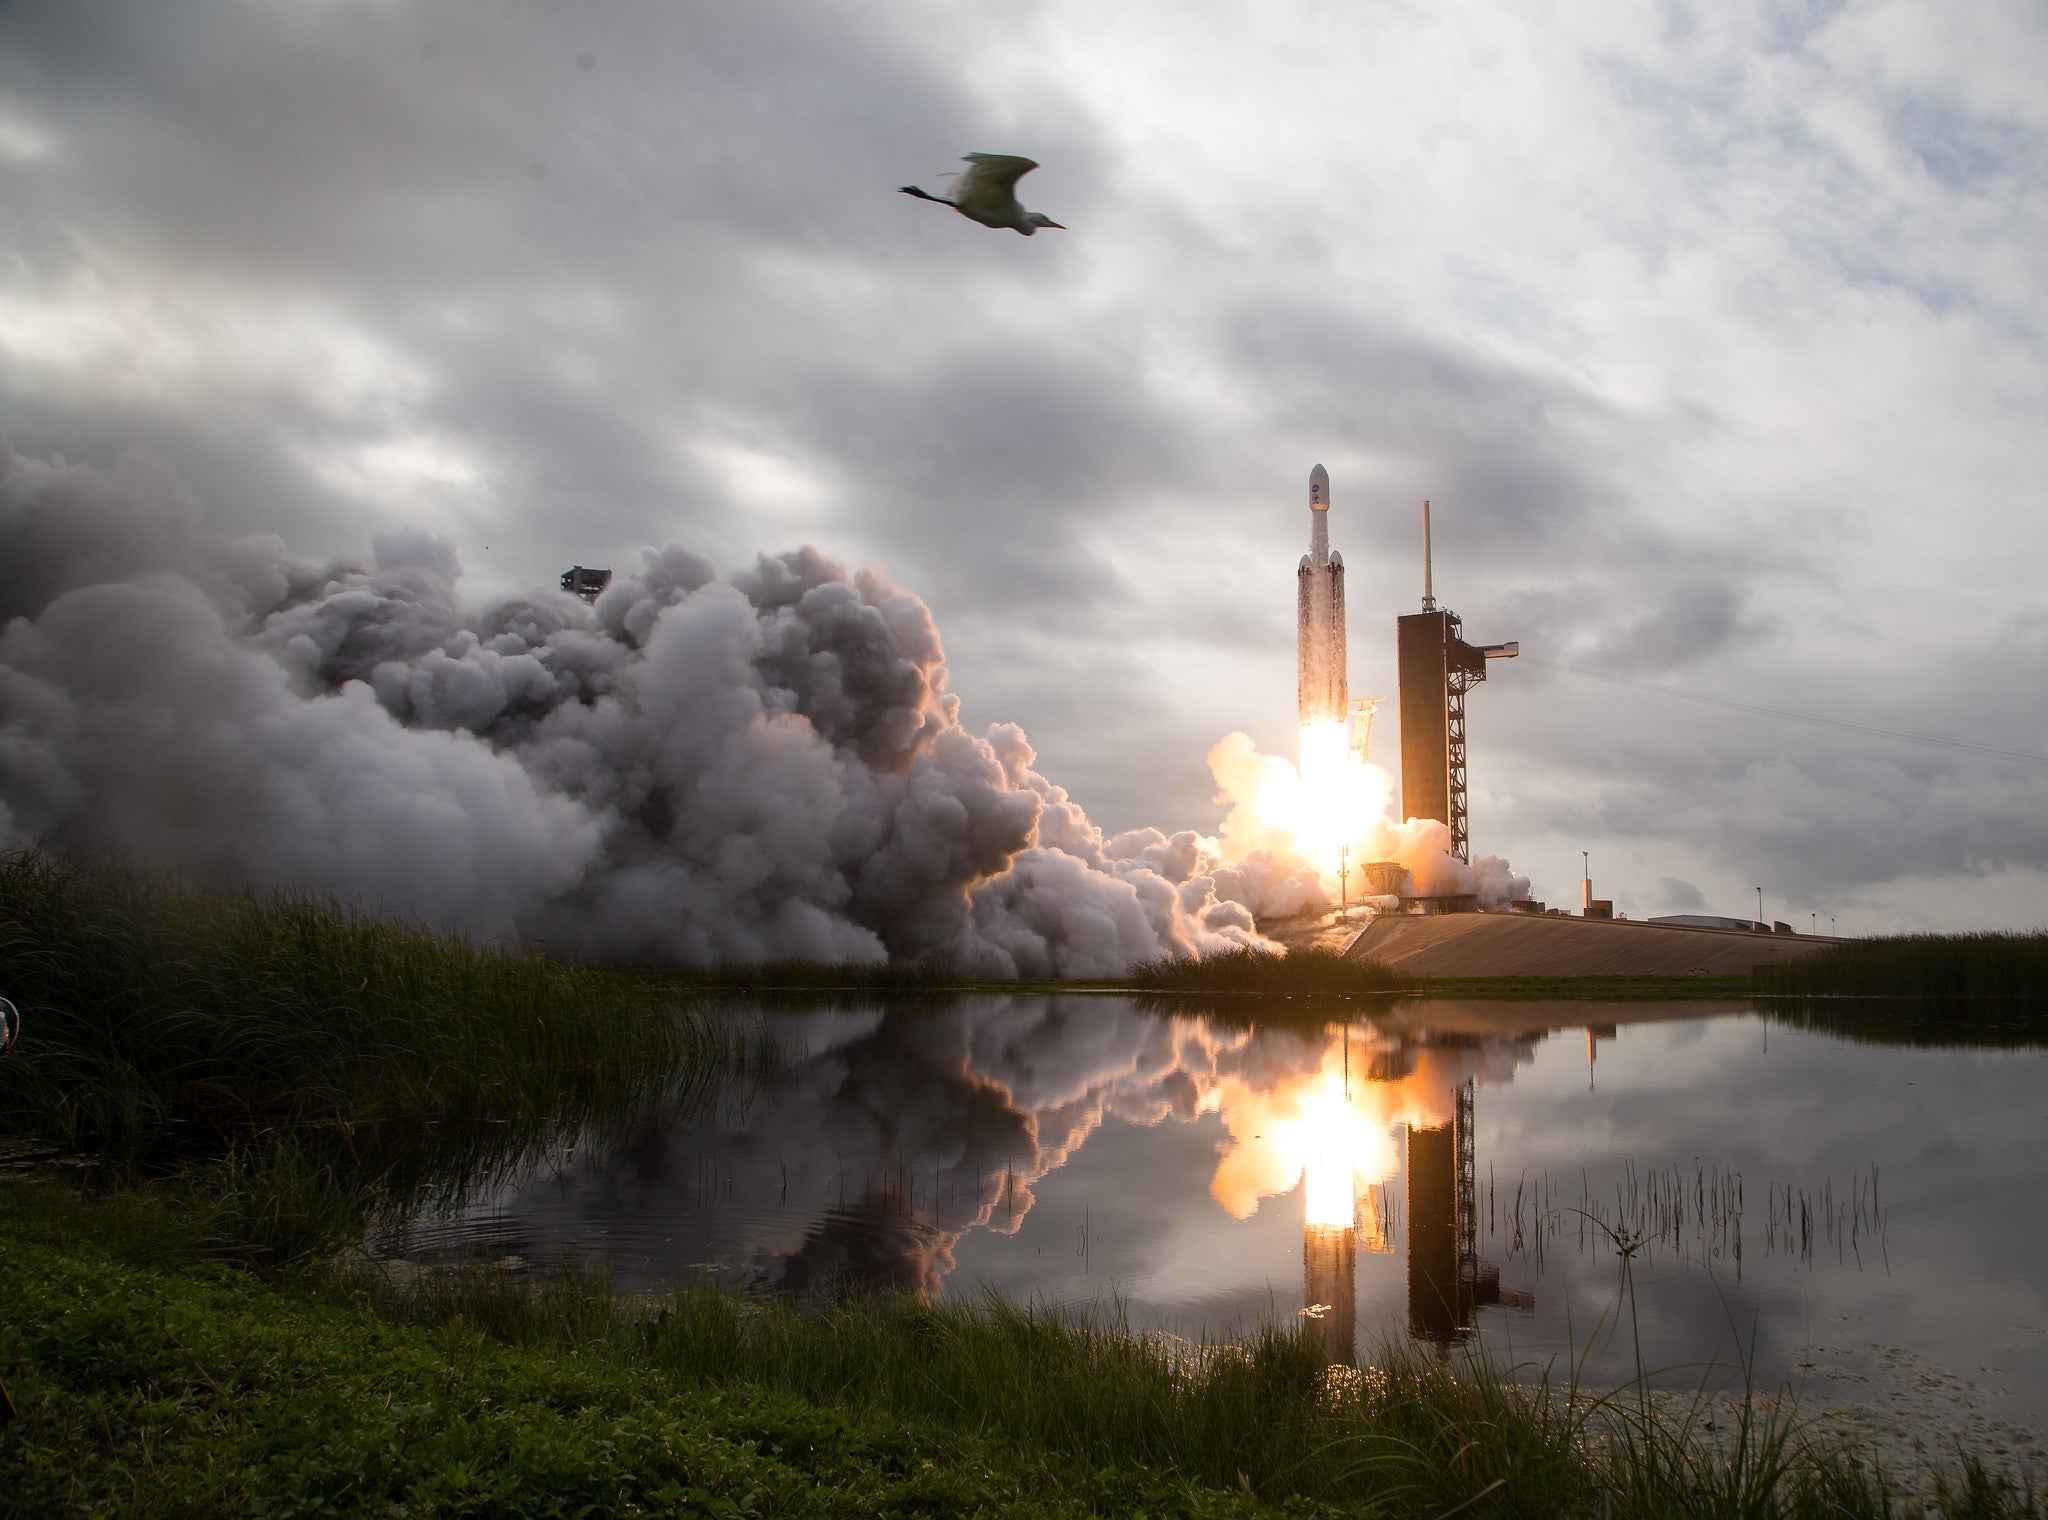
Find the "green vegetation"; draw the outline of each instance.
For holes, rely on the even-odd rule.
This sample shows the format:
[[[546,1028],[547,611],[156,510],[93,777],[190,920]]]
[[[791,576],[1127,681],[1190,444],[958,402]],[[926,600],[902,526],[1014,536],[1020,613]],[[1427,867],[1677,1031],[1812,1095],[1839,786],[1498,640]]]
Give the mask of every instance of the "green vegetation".
[[[1398,990],[1402,981],[1378,962],[1347,960],[1332,950],[1302,950],[1284,956],[1253,950],[1239,950],[1197,960],[1167,959],[1144,962],[1134,969],[1127,983],[1132,989],[1151,993],[1312,994],[1382,994]]]
[[[451,1179],[472,1179],[571,1132],[663,1101],[683,1103],[748,1055],[743,1031],[720,1028],[643,977],[549,961],[535,953],[473,944],[305,894],[213,893],[166,877],[62,864],[25,850],[0,857],[0,984],[26,1012],[29,1028],[0,1066],[0,1133],[33,1135],[96,1160],[104,1182],[178,1172],[197,1205],[214,1216],[223,1249],[275,1264],[330,1246],[358,1227],[372,1206]]]
[[[859,1418],[756,1384],[721,1385],[612,1341],[631,1327],[580,1287],[533,1297],[528,1335],[512,1345],[452,1311],[431,1326],[390,1324],[364,1309],[215,1266],[145,1262],[80,1241],[75,1208],[65,1230],[37,1229],[17,1184],[0,1207],[0,1293],[9,1307],[0,1363],[20,1418],[0,1424],[0,1514],[8,1517],[398,1514],[524,1516],[675,1514],[738,1516],[1253,1514],[1255,1501],[1131,1467],[1099,1471],[957,1431],[941,1444],[897,1421]]]
[[[1757,967],[1754,978],[1756,996],[1775,1021],[1852,1040],[1931,1047],[1976,1046],[2007,1048],[2048,1046],[2048,934],[1980,933],[1948,936],[1920,935],[1858,940],[1835,945],[1804,959]]]
[[[0,984],[29,1011],[25,1037],[0,1064],[0,1132],[86,1157],[89,1199],[51,1182],[0,1178],[0,1379],[0,1514],[794,1514],[1543,1515],[1917,1516],[1919,1502],[1850,1457],[1817,1449],[1763,1404],[1747,1406],[1734,1444],[1630,1402],[1389,1350],[1362,1374],[1328,1366],[1312,1338],[1266,1329],[1233,1346],[1187,1347],[995,1302],[964,1310],[897,1301],[787,1302],[690,1286],[655,1304],[624,1299],[576,1272],[537,1285],[492,1269],[401,1275],[345,1248],[376,1214],[489,1177],[570,1136],[692,1100],[766,1052],[758,1034],[711,1022],[709,990],[916,992],[946,987],[928,967],[877,973],[848,987],[844,968],[732,968],[696,977],[572,966],[391,922],[321,898],[210,893],[160,877],[66,866],[27,851],[0,858]],[[1381,969],[1310,954],[1212,960],[1172,1005],[1346,1013],[1393,984]],[[2037,1500],[1966,1462],[1944,1498],[1951,1516],[2040,1516]],[[1187,968],[1147,967],[1153,995]]]
[[[1625,1398],[1592,1399],[1565,1387],[1522,1387],[1485,1368],[1390,1352],[1361,1374],[1326,1367],[1311,1339],[1268,1332],[1236,1347],[1180,1348],[996,1303],[975,1312],[878,1301],[805,1308],[690,1287],[657,1304],[621,1300],[600,1279],[574,1273],[532,1286],[491,1268],[404,1277],[357,1259],[275,1283],[161,1254],[180,1228],[135,1199],[88,1206],[49,1184],[0,1183],[0,1297],[9,1307],[0,1365],[21,1417],[0,1427],[0,1515],[624,1514],[815,1515],[1258,1515],[1497,1516],[1918,1516],[1919,1501],[1881,1474],[1805,1441],[1787,1418],[1753,1403],[1721,1439]],[[1949,1517],[2039,1517],[2037,1498],[1966,1461],[1942,1495]]]
[[[1754,976],[1755,991],[1762,996],[1868,996],[1962,1003],[2010,999],[2048,1008],[2048,933],[1974,933],[1958,935],[1915,935],[1856,940],[1833,945],[1802,958],[1757,967]]]

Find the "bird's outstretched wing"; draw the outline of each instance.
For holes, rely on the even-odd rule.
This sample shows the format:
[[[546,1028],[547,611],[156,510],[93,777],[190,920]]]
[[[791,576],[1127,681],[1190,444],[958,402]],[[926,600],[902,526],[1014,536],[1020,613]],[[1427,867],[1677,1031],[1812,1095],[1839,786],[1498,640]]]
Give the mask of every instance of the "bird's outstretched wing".
[[[1016,184],[1022,175],[1038,167],[1037,162],[1021,156],[976,153],[963,156],[972,167],[955,184],[955,199],[970,200],[989,197],[1007,200],[1014,197]]]

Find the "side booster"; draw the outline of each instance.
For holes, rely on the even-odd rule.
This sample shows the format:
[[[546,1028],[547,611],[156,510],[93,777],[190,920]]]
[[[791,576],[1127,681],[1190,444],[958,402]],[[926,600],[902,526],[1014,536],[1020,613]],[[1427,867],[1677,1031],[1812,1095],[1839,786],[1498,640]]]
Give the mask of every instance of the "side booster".
[[[1329,722],[1343,723],[1348,717],[1347,658],[1345,631],[1344,567],[1341,555],[1329,550],[1327,521],[1330,502],[1328,474],[1319,463],[1309,476],[1309,503],[1311,514],[1310,553],[1301,559],[1298,569],[1298,686],[1300,725]]]

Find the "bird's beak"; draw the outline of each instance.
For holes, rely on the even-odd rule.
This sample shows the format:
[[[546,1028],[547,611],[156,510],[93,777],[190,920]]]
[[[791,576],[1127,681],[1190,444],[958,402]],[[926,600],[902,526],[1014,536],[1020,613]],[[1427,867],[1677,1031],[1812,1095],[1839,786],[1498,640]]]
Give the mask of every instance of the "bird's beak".
[[[1053,221],[1048,220],[1040,225],[1044,227],[1052,228],[1062,230],[1067,230],[1064,225]]]

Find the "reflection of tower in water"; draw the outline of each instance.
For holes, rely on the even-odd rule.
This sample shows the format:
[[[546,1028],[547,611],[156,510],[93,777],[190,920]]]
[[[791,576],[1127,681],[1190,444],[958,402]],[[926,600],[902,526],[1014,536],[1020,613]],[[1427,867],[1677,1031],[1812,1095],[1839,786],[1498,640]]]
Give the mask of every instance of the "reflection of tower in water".
[[[1499,1268],[1479,1261],[1476,1248],[1476,1190],[1473,1145],[1473,1084],[1469,1079],[1458,1088],[1451,1124],[1409,1128],[1407,1145],[1408,1247],[1408,1297],[1411,1334],[1445,1346],[1472,1333],[1476,1307],[1500,1302]]]

